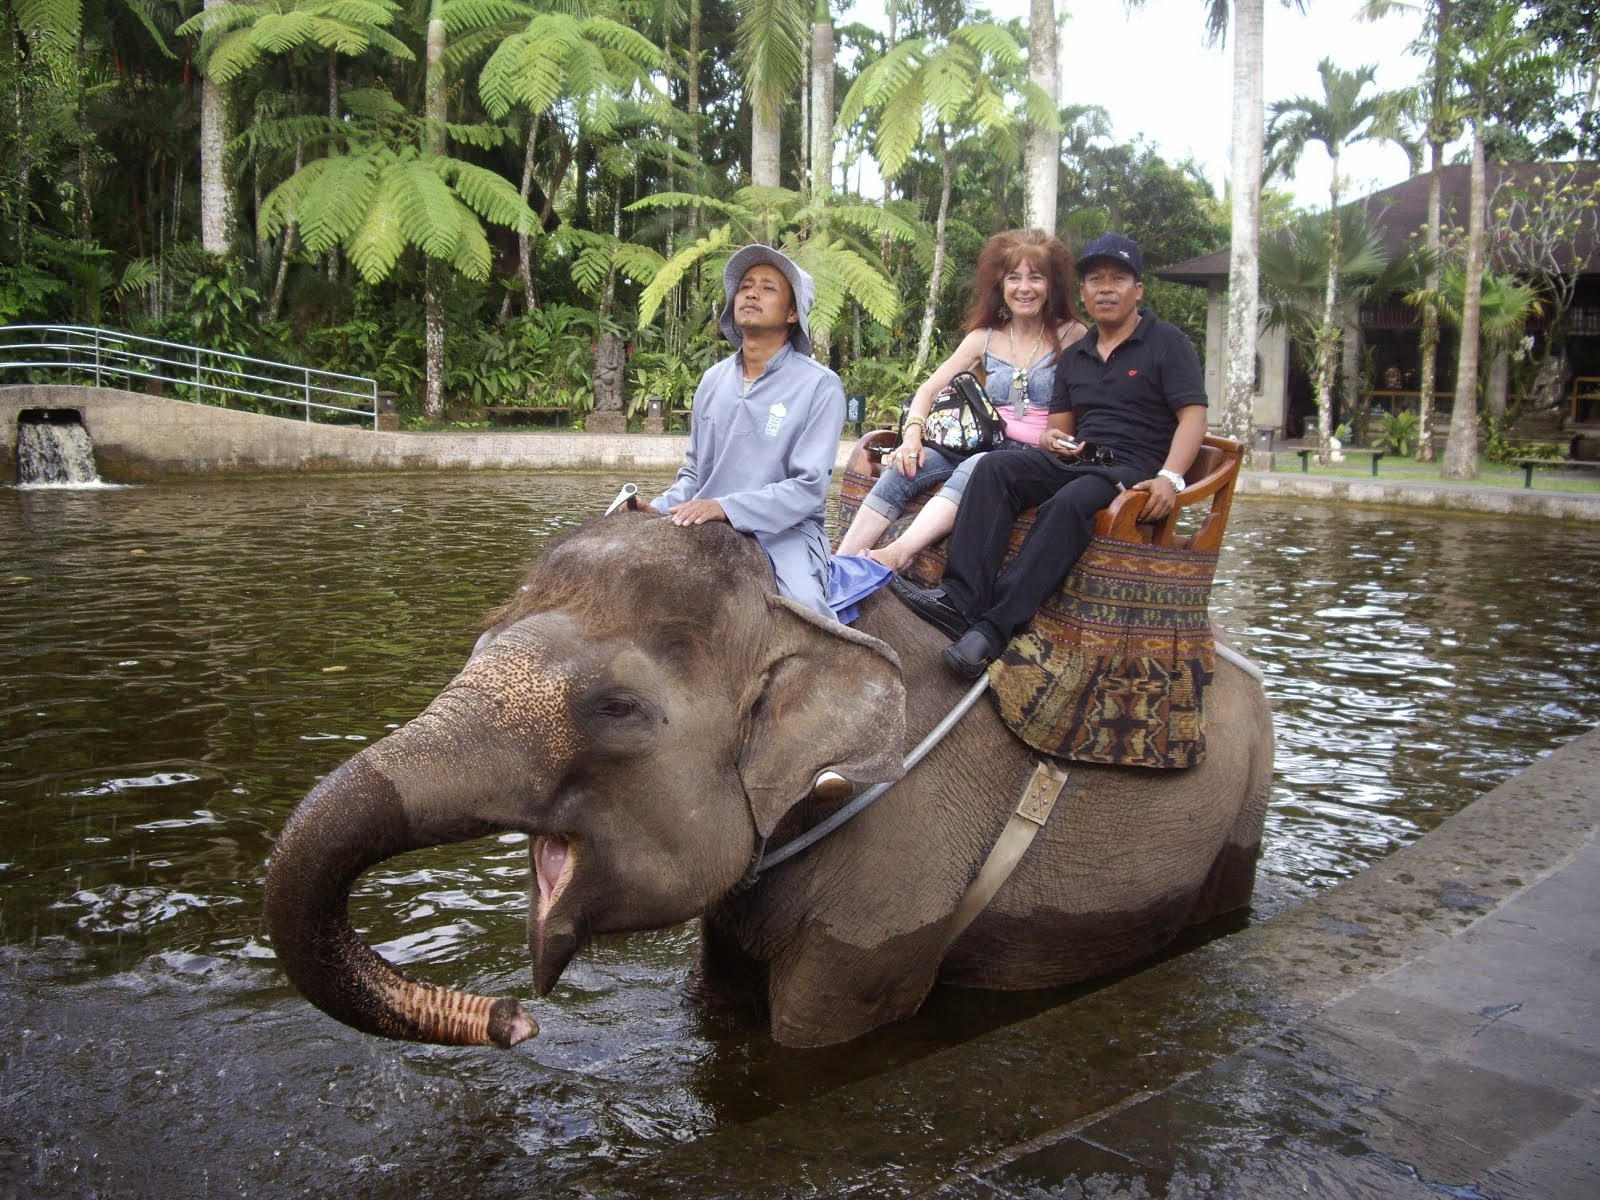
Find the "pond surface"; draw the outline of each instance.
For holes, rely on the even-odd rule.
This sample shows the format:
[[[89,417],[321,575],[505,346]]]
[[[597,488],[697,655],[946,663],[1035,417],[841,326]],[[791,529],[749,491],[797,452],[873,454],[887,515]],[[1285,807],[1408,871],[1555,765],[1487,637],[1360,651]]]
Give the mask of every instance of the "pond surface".
[[[284,983],[263,936],[258,895],[273,834],[316,778],[418,712],[466,658],[480,613],[503,598],[549,536],[606,506],[622,479],[545,474],[270,480],[87,490],[0,490],[0,1196],[348,1195],[419,1198],[548,1195],[593,1174],[929,1053],[1073,996],[1069,990],[1015,997],[938,991],[921,1015],[836,1052],[777,1049],[754,1018],[707,1018],[681,1001],[696,938],[692,927],[604,940],[575,962],[549,1000],[531,1003],[544,1034],[512,1053],[410,1046],[359,1036],[309,1007]],[[1262,919],[1363,869],[1552,748],[1600,722],[1600,536],[1579,526],[1243,499],[1235,507],[1212,606],[1220,625],[1265,668],[1278,726],[1277,779],[1252,921]],[[509,837],[396,858],[363,877],[352,904],[357,922],[387,956],[435,982],[527,997],[524,839]],[[637,480],[648,495],[666,479]]]

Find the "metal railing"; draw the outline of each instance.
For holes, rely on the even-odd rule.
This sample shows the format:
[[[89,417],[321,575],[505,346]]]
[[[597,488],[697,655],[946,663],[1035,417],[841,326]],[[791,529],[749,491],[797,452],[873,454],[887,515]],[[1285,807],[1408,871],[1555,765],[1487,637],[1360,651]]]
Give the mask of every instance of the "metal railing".
[[[21,374],[27,382],[57,382],[38,376],[64,374],[64,382],[103,387],[128,386],[134,380],[159,382],[164,397],[228,407],[242,401],[269,406],[290,405],[300,410],[308,423],[314,417],[356,416],[378,427],[379,395],[375,379],[268,360],[98,328],[61,325],[0,325],[0,379]]]

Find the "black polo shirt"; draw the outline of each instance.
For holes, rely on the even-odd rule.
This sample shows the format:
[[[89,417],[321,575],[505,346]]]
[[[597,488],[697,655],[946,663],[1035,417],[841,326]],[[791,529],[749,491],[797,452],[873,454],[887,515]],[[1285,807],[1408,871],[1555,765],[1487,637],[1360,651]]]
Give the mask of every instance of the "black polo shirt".
[[[1097,349],[1098,331],[1092,324],[1087,334],[1064,350],[1058,367],[1050,404],[1051,413],[1074,412],[1076,438],[1113,450],[1117,465],[1137,466],[1149,478],[1164,464],[1177,424],[1177,411],[1186,406],[1208,404],[1201,366],[1189,337],[1176,326],[1156,317],[1149,308],[1140,308],[1138,326],[1103,362]]]

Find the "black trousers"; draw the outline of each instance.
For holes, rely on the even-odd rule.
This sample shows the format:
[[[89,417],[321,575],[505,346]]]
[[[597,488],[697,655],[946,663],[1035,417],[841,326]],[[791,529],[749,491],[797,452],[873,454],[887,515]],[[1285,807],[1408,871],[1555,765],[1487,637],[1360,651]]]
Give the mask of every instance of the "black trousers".
[[[942,587],[951,603],[1001,645],[1010,640],[1059,586],[1091,540],[1096,514],[1117,495],[1119,481],[1127,486],[1146,477],[1134,468],[1074,465],[1038,448],[1019,448],[1008,452],[986,454],[975,466],[960,503],[948,548],[948,559]],[[1036,505],[1039,511],[1016,559],[1001,573],[1012,526],[1019,513]]]

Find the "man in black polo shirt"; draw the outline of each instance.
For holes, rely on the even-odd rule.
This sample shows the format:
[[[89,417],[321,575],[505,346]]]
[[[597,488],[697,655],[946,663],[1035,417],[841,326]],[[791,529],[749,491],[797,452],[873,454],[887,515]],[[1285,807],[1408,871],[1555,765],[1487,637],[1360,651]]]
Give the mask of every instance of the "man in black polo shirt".
[[[909,606],[957,640],[942,653],[947,667],[961,678],[977,678],[1058,587],[1091,540],[1096,514],[1124,487],[1148,492],[1143,519],[1160,519],[1169,513],[1204,437],[1207,402],[1199,359],[1185,333],[1138,306],[1143,296],[1141,256],[1135,242],[1119,234],[1107,234],[1091,241],[1078,261],[1083,305],[1095,328],[1062,352],[1052,397],[1050,422],[1037,449],[1025,447],[988,453],[974,466],[949,542],[947,567],[940,587],[920,590],[896,578],[894,590]],[[1038,505],[1038,515],[1016,559],[1000,573],[1012,525],[1020,511]]]

